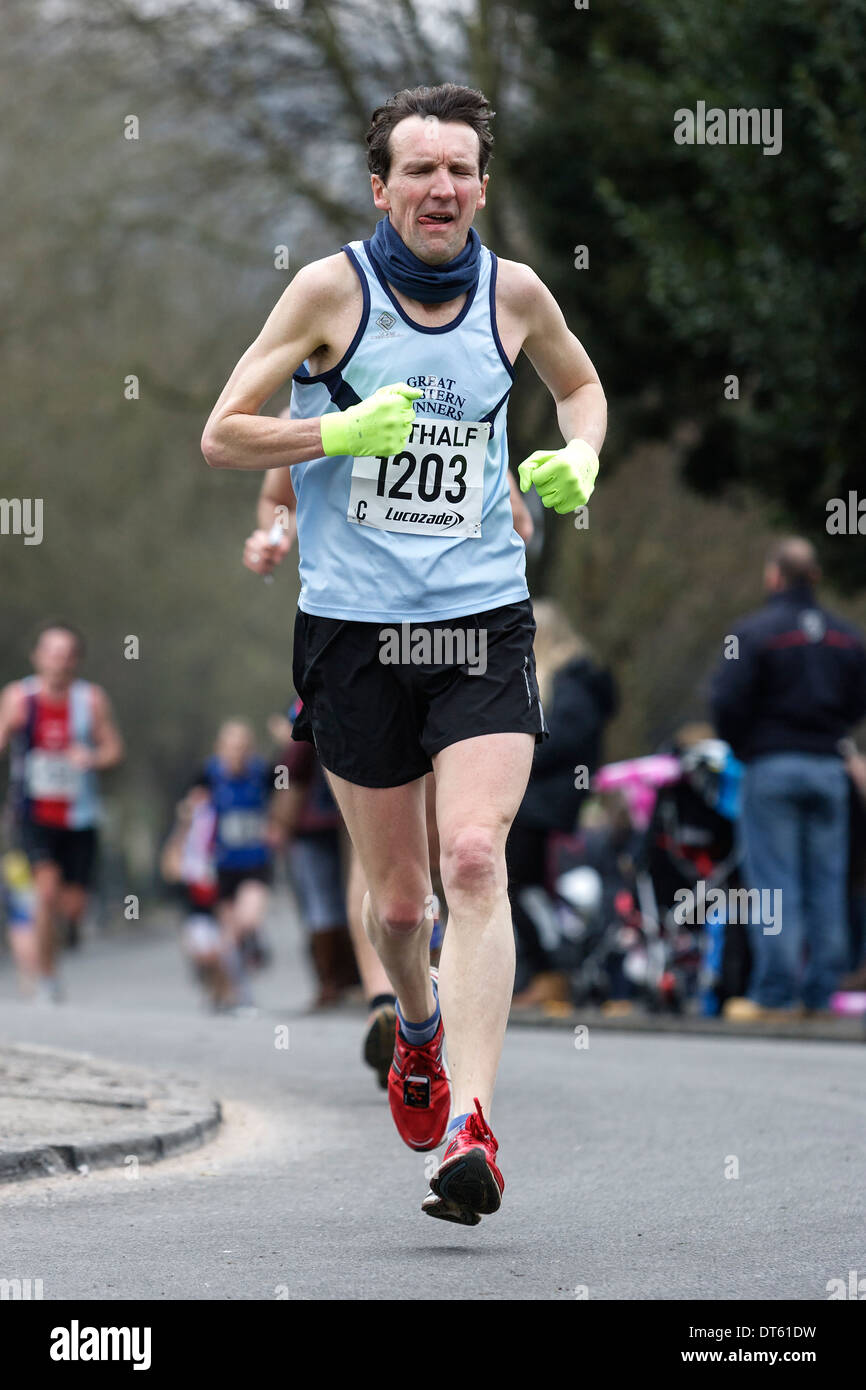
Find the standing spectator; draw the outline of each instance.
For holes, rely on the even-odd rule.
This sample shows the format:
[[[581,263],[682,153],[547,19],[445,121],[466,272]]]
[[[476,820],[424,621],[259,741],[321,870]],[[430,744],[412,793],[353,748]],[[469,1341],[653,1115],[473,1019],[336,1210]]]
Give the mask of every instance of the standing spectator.
[[[821,575],[811,543],[792,537],[772,550],[764,570],[765,606],[736,625],[737,650],[716,669],[710,698],[718,731],[745,765],[741,826],[746,881],[751,889],[781,890],[781,930],[766,934],[760,921],[751,923],[754,964],[748,1000],[728,1016],[766,1018],[795,1009],[799,997],[808,1013],[824,1011],[845,967],[847,954],[848,786],[839,742],[866,713],[866,650],[856,629],[819,605],[813,591]],[[808,945],[808,963],[801,979],[804,945]]]
[[[509,890],[519,955],[519,968],[526,985],[514,999],[515,1006],[563,1002],[568,998],[568,981],[540,939],[537,928],[522,902],[523,890],[546,885],[548,839],[552,831],[574,832],[581,802],[587,795],[588,778],[600,763],[602,730],[616,708],[616,688],[610,672],[598,665],[583,639],[574,631],[560,605],[552,599],[539,599],[532,606],[537,628],[534,647],[539,692],[550,730],[550,739],[536,746],[529,783],[506,842]],[[586,777],[578,778],[577,768],[585,767]]]

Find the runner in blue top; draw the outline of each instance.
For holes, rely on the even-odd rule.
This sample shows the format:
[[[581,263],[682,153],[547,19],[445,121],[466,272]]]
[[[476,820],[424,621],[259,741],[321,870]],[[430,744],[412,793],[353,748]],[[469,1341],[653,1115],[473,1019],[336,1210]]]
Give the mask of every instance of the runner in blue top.
[[[292,736],[314,742],[366,874],[365,923],[397,994],[398,1026],[388,1090],[392,1113],[403,1140],[418,1151],[449,1143],[422,1208],[431,1215],[470,1225],[498,1209],[504,1187],[489,1113],[513,985],[514,945],[506,885],[504,841],[527,784],[534,746],[546,733],[534,672],[532,611],[524,574],[524,548],[510,517],[505,417],[516,358],[523,350],[552,395],[564,443],[536,451],[518,467],[522,491],[534,485],[543,503],[565,516],[588,501],[607,419],[597,373],[548,290],[528,266],[495,258],[471,226],[485,202],[492,142],[489,104],[481,93],[449,84],[399,93],[374,112],[367,140],[373,202],[383,215],[373,236],[299,270],[254,343],[239,361],[205,428],[201,447],[211,466],[275,471],[264,492],[278,513],[281,479],[290,473],[296,494],[301,584],[293,657],[294,684],[305,705]],[[441,875],[450,914],[441,960],[441,1008],[428,963],[432,899],[424,807],[424,777],[435,773]],[[259,416],[262,405],[292,378],[292,419]],[[272,567],[280,546],[262,551],[261,572]],[[452,1082],[441,1061],[445,1020]]]
[[[240,957],[237,967],[240,976],[242,964],[258,966],[266,964],[269,954],[262,940],[261,927],[268,906],[272,864],[272,835],[269,825],[269,804],[273,789],[274,776],[272,767],[256,753],[253,731],[244,720],[228,720],[220,727],[213,756],[207,760],[194,785],[207,788],[215,815],[214,858],[217,875],[216,914],[226,938],[236,946]]]

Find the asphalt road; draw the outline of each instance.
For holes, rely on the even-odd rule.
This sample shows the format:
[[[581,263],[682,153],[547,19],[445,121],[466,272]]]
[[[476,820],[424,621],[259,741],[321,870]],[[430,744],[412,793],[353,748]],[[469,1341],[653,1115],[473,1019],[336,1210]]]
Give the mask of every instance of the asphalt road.
[[[42,1278],[45,1299],[544,1299],[827,1299],[827,1281],[866,1271],[863,1164],[865,1127],[862,1049],[842,1044],[590,1033],[588,1048],[577,1048],[571,1029],[512,1029],[508,1034],[493,1117],[507,1189],[500,1212],[472,1230],[431,1220],[420,1212],[428,1160],[400,1144],[382,1093],[359,1059],[361,1014],[303,1015],[309,984],[295,928],[283,911],[275,922],[277,963],[258,985],[262,1014],[254,1019],[213,1018],[202,1011],[170,933],[97,941],[67,960],[68,1003],[51,1010],[17,1002],[8,964],[0,968],[0,1041],[57,1045],[197,1077],[223,1102],[226,1120],[219,1137],[197,1152],[150,1167],[59,1177],[0,1187],[0,1277]],[[275,1030],[287,1026],[289,1047],[279,1049]]]

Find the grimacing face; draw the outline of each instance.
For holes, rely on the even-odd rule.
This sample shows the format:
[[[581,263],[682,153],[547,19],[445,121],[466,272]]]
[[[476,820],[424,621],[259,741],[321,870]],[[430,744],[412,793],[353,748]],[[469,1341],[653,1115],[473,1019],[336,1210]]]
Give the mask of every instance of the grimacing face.
[[[488,175],[479,176],[480,141],[475,131],[466,123],[412,115],[399,122],[390,134],[391,167],[386,184],[379,175],[371,175],[374,205],[389,215],[393,226],[409,249],[428,264],[437,265],[453,259],[463,248],[476,211],[485,206]]]

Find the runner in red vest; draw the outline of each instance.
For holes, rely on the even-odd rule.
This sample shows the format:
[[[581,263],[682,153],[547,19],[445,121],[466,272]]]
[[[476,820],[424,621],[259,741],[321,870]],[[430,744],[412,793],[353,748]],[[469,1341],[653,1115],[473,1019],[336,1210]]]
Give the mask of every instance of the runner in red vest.
[[[78,926],[85,909],[94,866],[100,812],[96,774],[121,762],[125,751],[104,689],[76,677],[84,648],[83,638],[75,629],[60,623],[45,626],[38,635],[31,657],[35,675],[7,685],[0,694],[0,753],[9,744],[12,749],[11,781],[18,838],[31,864],[35,893],[35,927],[38,961],[38,993],[54,1003],[60,998],[56,968],[58,926],[61,919]]]

